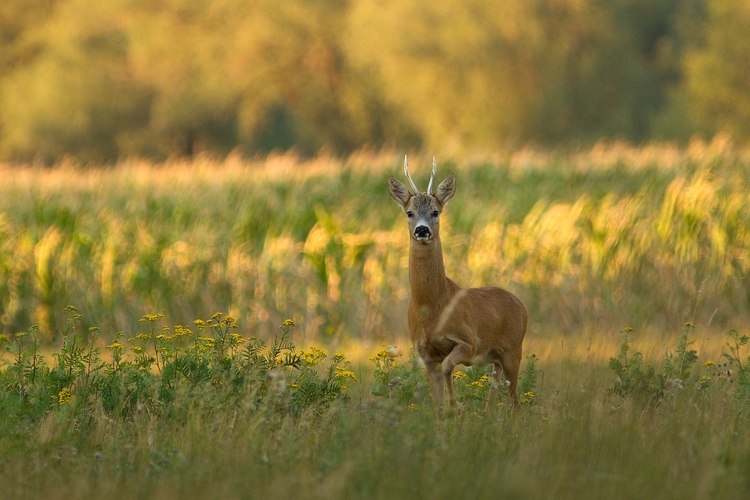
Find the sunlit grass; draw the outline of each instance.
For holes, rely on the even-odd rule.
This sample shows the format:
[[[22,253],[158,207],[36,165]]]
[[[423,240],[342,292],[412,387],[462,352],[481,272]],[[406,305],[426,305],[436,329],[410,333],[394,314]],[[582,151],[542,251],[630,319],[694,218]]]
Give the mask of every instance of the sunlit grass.
[[[306,162],[287,155],[250,162],[232,156],[221,162],[206,158],[157,165],[132,161],[107,169],[85,169],[66,164],[50,169],[5,167],[0,195],[0,301],[5,334],[38,325],[45,336],[57,336],[64,319],[59,312],[68,304],[76,304],[89,320],[112,332],[132,328],[144,310],[160,310],[181,323],[222,309],[265,338],[290,314],[299,326],[297,340],[396,342],[403,337],[407,294],[407,239],[400,213],[389,203],[384,178],[399,171],[399,156],[363,154],[343,160],[322,157]],[[444,216],[444,246],[447,272],[461,285],[499,284],[519,295],[530,309],[534,335],[596,331],[616,332],[625,325],[665,331],[692,319],[699,326],[736,327],[732,319],[747,312],[745,273],[750,259],[749,158],[720,138],[708,145],[696,140],[690,147],[603,145],[582,153],[543,153],[531,150],[439,161],[439,173],[457,172],[458,192]],[[423,182],[429,169],[414,155],[417,182]]]
[[[37,334],[18,335],[2,344],[15,360],[1,373],[0,478],[7,498],[47,497],[170,498],[286,498],[303,488],[308,498],[492,498],[502,494],[525,498],[641,498],[644,488],[660,498],[724,495],[741,498],[746,487],[746,467],[750,452],[750,427],[746,413],[750,391],[750,371],[746,337],[731,331],[720,351],[696,352],[698,334],[692,325],[684,325],[681,339],[655,354],[642,354],[641,337],[626,328],[606,363],[592,356],[585,360],[572,358],[562,345],[556,356],[528,356],[520,378],[521,409],[510,411],[506,392],[492,408],[486,405],[490,379],[482,369],[462,369],[454,374],[459,407],[439,419],[428,395],[422,368],[396,345],[371,350],[367,368],[347,361],[348,355],[311,346],[301,350],[288,340],[295,322],[284,321],[276,338],[268,344],[240,335],[233,319],[219,313],[194,323],[196,330],[164,327],[162,314],[144,314],[140,333],[130,332],[106,347],[113,355],[105,359],[81,331],[81,317],[74,308],[67,308],[68,324],[62,348],[45,361],[38,358]]]
[[[439,159],[439,176],[457,173],[458,193],[445,212],[444,247],[448,274],[461,285],[501,285],[520,295],[531,313],[525,342],[520,412],[511,412],[503,392],[497,405],[486,407],[490,379],[482,369],[460,367],[455,379],[460,407],[437,420],[421,365],[414,363],[406,333],[408,241],[402,217],[387,195],[385,178],[400,171],[401,154],[357,155],[345,160],[322,157],[306,162],[289,155],[249,161],[235,157],[159,164],[132,161],[107,169],[86,169],[64,163],[51,169],[2,167],[0,190],[0,303],[4,336],[0,437],[0,482],[9,498],[134,498],[276,498],[304,494],[310,498],[642,498],[644,490],[655,498],[746,497],[750,445],[746,343],[750,261],[750,155],[720,138],[709,145],[695,140],[689,147],[601,145],[584,152],[543,152],[527,149],[501,154]],[[412,155],[418,185],[425,184],[429,159]]]

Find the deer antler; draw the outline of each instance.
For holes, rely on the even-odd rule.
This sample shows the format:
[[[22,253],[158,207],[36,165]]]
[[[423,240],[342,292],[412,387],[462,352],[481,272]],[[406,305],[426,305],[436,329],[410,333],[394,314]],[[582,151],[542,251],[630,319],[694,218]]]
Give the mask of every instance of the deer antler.
[[[408,168],[407,155],[405,155],[404,164],[404,171],[407,179],[413,191],[413,194],[419,194],[419,191],[411,177],[408,171]]]
[[[430,194],[434,194],[432,190],[433,182],[435,178],[436,172],[436,161],[434,156],[433,159],[433,163],[431,177],[428,186],[427,193]]]

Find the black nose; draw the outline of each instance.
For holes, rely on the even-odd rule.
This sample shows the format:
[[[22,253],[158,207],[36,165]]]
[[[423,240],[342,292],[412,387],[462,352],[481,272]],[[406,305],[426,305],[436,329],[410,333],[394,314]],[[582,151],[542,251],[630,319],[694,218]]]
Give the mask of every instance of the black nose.
[[[420,238],[429,238],[431,234],[430,229],[426,226],[422,225],[415,227],[414,233],[415,237]]]

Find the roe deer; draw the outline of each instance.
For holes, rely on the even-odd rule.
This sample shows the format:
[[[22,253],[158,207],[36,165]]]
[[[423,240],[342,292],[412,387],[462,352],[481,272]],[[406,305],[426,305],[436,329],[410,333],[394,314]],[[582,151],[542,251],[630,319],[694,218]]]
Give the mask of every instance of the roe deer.
[[[412,191],[391,175],[388,179],[390,196],[402,207],[406,215],[410,234],[409,273],[411,297],[408,309],[408,323],[412,344],[425,365],[432,394],[439,409],[443,407],[444,381],[447,388],[451,404],[455,405],[452,374],[456,365],[494,364],[490,401],[494,400],[503,372],[508,381],[512,407],[518,407],[518,393],[517,384],[522,354],[522,345],[527,325],[527,311],[522,302],[511,293],[498,287],[462,288],[446,276],[439,231],[439,217],[448,201],[453,197],[456,187],[455,175],[451,174],[433,192],[432,188],[436,172],[436,163],[433,157],[432,173],[426,193],[420,193],[409,173],[406,155],[403,169]]]

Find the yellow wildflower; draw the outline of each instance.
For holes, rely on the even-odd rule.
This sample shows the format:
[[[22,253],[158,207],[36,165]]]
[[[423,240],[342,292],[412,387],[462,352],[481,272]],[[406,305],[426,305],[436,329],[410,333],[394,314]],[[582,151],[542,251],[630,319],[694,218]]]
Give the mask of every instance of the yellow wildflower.
[[[123,348],[122,344],[120,342],[116,341],[106,346],[107,349],[118,350]]]
[[[396,346],[390,346],[385,348],[380,351],[374,356],[369,359],[374,362],[389,360],[392,361],[399,355],[398,350]]]
[[[457,371],[452,374],[453,378],[457,380],[462,379],[468,379],[468,377],[464,372],[460,371]]]
[[[300,356],[301,360],[308,366],[313,366],[321,361],[327,357],[324,351],[311,345],[310,352],[301,351]]]
[[[237,344],[241,344],[245,342],[245,340],[242,336],[242,335],[235,333],[231,334],[230,334],[229,338],[231,343],[237,345]]]
[[[226,325],[230,325],[235,322],[235,319],[231,316],[227,316],[222,320]]]
[[[346,379],[348,378],[354,380],[355,382],[359,382],[358,378],[356,376],[353,371],[344,369],[339,367],[337,367],[335,377],[338,379]]]
[[[193,333],[192,331],[182,325],[175,325],[174,330],[175,336],[179,337],[192,335]]]
[[[164,317],[164,314],[145,314],[140,320],[139,318],[139,322],[143,322],[147,321],[151,322],[155,322]]]
[[[58,397],[58,401],[61,406],[70,402],[73,398],[69,387],[65,387],[59,392]]]
[[[284,326],[295,326],[295,324],[293,320],[291,319],[286,319],[283,323]]]
[[[703,365],[707,367],[714,366],[716,366],[715,365],[714,361],[710,360],[709,360]]]

